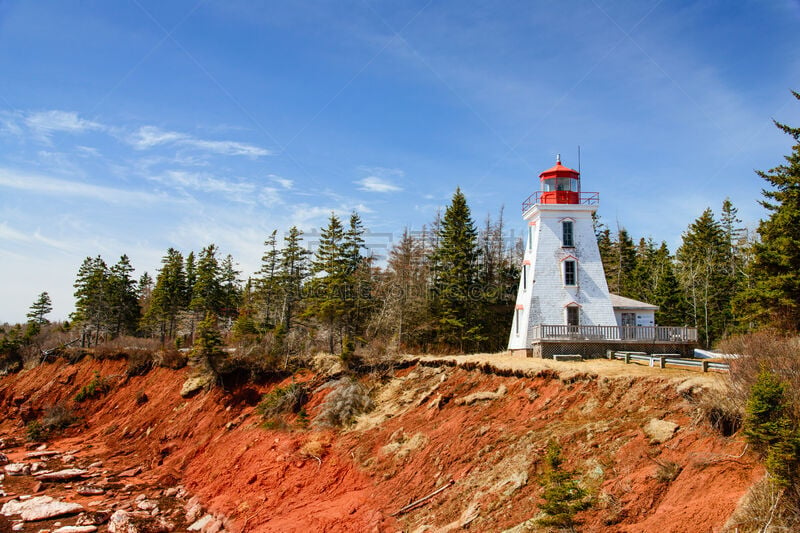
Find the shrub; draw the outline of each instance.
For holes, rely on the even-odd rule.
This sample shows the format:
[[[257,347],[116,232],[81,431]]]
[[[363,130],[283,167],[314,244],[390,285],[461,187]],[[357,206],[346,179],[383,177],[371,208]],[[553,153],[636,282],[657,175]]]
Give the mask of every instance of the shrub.
[[[658,468],[654,476],[655,479],[663,483],[668,483],[676,479],[682,470],[682,467],[677,463],[673,461],[667,461],[663,462],[657,462]]]
[[[155,363],[152,352],[148,350],[135,350],[128,354],[127,360],[126,373],[129,376],[141,376],[147,374],[153,367]]]
[[[31,420],[26,426],[26,436],[29,441],[38,442],[46,440],[54,434],[72,425],[77,419],[72,410],[65,406],[60,404],[56,404],[45,409],[41,420]]]
[[[183,352],[176,349],[165,349],[156,352],[154,359],[155,362],[158,366],[175,370],[181,369],[187,365],[188,359],[187,355]]]
[[[71,409],[61,404],[56,404],[45,409],[43,414],[42,421],[44,428],[50,432],[67,428],[75,422],[77,418]]]
[[[563,460],[561,456],[561,449],[556,441],[550,441],[545,458],[547,469],[540,483],[544,488],[543,495],[544,503],[539,506],[545,516],[536,521],[541,525],[568,529],[572,531],[581,522],[574,516],[579,512],[587,509],[592,505],[586,491],[581,487],[575,477],[577,473],[563,468]]]
[[[106,394],[110,391],[110,385],[106,379],[100,376],[99,372],[95,371],[92,380],[83,387],[75,396],[75,401],[79,403],[89,399],[94,399],[102,396]]]
[[[328,394],[323,403],[318,414],[313,421],[314,425],[325,427],[335,427],[348,425],[360,414],[372,409],[373,403],[365,387],[351,378],[344,378],[326,384],[319,388],[333,387],[332,391]]]
[[[273,428],[285,425],[279,422],[283,422],[282,415],[293,413],[299,413],[303,412],[303,407],[308,399],[307,389],[301,384],[293,383],[283,387],[277,387],[270,392],[264,395],[256,410],[263,418],[267,426]]]
[[[765,464],[767,470],[779,486],[787,487],[800,479],[800,434],[793,420],[788,395],[788,384],[767,369],[762,369],[751,389],[744,422],[744,434],[755,450],[766,457]]]
[[[28,441],[35,442],[40,442],[46,439],[46,433],[40,421],[34,420],[29,422],[26,426],[26,437]]]

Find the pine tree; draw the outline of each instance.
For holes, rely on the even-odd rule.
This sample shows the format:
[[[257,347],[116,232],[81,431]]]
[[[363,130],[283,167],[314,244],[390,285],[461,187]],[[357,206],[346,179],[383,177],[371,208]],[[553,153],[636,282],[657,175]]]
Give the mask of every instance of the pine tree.
[[[352,351],[355,340],[364,330],[372,304],[372,294],[373,284],[371,266],[372,258],[363,256],[361,251],[365,249],[363,236],[365,231],[362,220],[357,212],[352,212],[349,220],[349,224],[344,234],[342,242],[342,250],[346,265],[344,285],[345,321],[346,339],[349,344],[348,349]]]
[[[186,290],[185,299],[186,302],[191,302],[197,277],[197,269],[194,251],[190,251],[185,260],[185,275],[186,283],[185,292]]]
[[[143,326],[157,329],[162,341],[173,338],[176,330],[177,317],[188,305],[183,255],[173,248],[169,248],[166,255],[161,259],[162,266],[157,276],[155,285],[152,292],[150,309],[144,317]]]
[[[219,331],[217,317],[209,312],[205,316],[198,326],[191,356],[191,361],[197,369],[210,372],[213,376],[218,376],[221,372],[225,358],[225,354],[222,348],[223,342],[222,337]]]
[[[95,258],[87,257],[80,266],[74,286],[75,290],[76,309],[71,315],[73,321],[82,324],[82,346],[92,342],[92,333],[94,333],[94,344],[98,343],[102,332],[106,329],[109,314],[108,291],[108,283],[109,273],[106,263],[98,256]]]
[[[48,292],[42,292],[37,298],[31,306],[27,316],[30,322],[34,323],[40,326],[48,324],[49,320],[44,317],[52,311],[52,303]]]
[[[219,315],[223,306],[223,291],[221,283],[221,268],[217,257],[218,247],[214,244],[210,244],[201,250],[197,264],[197,275],[189,306],[191,310],[203,316],[209,313]]]
[[[765,456],[765,466],[772,477],[781,486],[786,487],[791,486],[800,481],[800,432],[792,418],[792,408],[789,396],[788,385],[776,375],[763,367],[750,391],[743,427],[745,437],[755,450]]]
[[[686,324],[687,314],[686,302],[683,291],[676,274],[675,267],[666,242],[663,242],[655,254],[656,270],[653,274],[657,281],[652,294],[652,298],[649,302],[660,307],[655,314],[656,324],[667,326],[681,326]]]
[[[347,311],[345,299],[349,262],[344,250],[344,241],[345,231],[340,219],[332,212],[328,224],[321,232],[319,244],[314,256],[311,267],[311,272],[314,277],[311,283],[311,294],[309,298],[306,314],[315,318],[326,325],[328,332],[329,351],[335,353],[335,341],[338,333],[341,342],[344,336],[343,331]]]
[[[714,218],[713,213],[709,207],[689,227],[683,235],[683,242],[677,252],[679,271],[679,278],[687,296],[690,318],[696,328],[704,346],[709,347],[725,333],[730,319],[730,302],[732,295],[730,280],[727,275],[728,249],[724,232],[719,223]]]
[[[576,525],[580,524],[575,515],[579,512],[587,509],[592,505],[586,492],[575,479],[575,472],[564,469],[561,454],[561,449],[557,442],[550,441],[545,457],[545,461],[548,468],[542,481],[544,489],[542,496],[544,503],[540,505],[540,510],[546,515],[537,521],[540,525],[557,527],[574,531]]]
[[[785,157],[786,163],[766,171],[757,171],[758,175],[768,183],[769,188],[761,191],[765,199],[760,202],[771,214],[759,223],[758,230],[761,240],[753,244],[753,260],[748,273],[751,279],[751,287],[737,298],[739,317],[742,322],[758,325],[771,325],[794,332],[800,329],[800,234],[800,128],[795,128],[775,121],[776,126],[795,140],[791,153]],[[793,95],[800,101],[800,93],[792,91]]]
[[[138,302],[136,281],[132,277],[133,269],[127,255],[122,255],[117,263],[111,267],[109,272],[108,289],[109,315],[110,326],[113,336],[124,334],[134,334],[140,314],[140,310]]]
[[[438,245],[433,255],[436,273],[435,286],[437,311],[439,318],[438,328],[441,342],[462,350],[476,347],[484,338],[478,311],[483,304],[482,292],[479,285],[479,265],[480,251],[478,247],[477,234],[466,199],[458,187],[442,219]]]
[[[303,285],[309,274],[308,257],[310,252],[301,246],[303,233],[296,226],[292,226],[284,238],[284,244],[279,257],[279,282],[282,299],[282,306],[281,321],[285,332],[291,330],[294,318],[297,312],[297,307],[302,297]]]
[[[241,302],[241,289],[239,277],[241,272],[236,270],[232,256],[229,253],[223,260],[220,266],[220,307],[219,312],[221,316],[229,320],[237,316],[239,306]]]
[[[262,323],[265,328],[272,328],[276,325],[278,313],[275,308],[280,297],[280,285],[278,267],[280,253],[277,246],[277,230],[273,230],[269,237],[263,242],[266,250],[261,259],[261,267],[258,273],[258,286],[262,315],[263,316]]]

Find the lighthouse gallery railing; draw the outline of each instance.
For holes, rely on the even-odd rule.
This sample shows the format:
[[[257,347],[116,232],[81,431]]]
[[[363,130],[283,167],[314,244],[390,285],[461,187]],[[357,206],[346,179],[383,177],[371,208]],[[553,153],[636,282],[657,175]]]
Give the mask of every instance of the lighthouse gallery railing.
[[[542,203],[542,195],[546,194],[551,195],[555,193],[554,191],[537,191],[532,194],[523,202],[522,207],[523,214],[534,205]],[[599,192],[582,192],[580,193],[576,193],[578,198],[578,204],[583,205],[599,205]],[[566,193],[567,191],[560,191]]]
[[[657,342],[670,343],[685,343],[696,342],[698,338],[696,328],[686,327],[646,326],[583,326],[561,325],[540,325],[533,325],[533,338],[544,340],[572,340],[595,341],[611,340],[616,341]]]

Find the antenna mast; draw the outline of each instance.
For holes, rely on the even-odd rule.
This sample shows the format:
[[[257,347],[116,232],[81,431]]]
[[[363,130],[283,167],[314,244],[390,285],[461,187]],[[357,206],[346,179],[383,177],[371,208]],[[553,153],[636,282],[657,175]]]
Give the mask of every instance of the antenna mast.
[[[579,175],[581,171],[581,158],[580,145],[578,145],[578,171]]]

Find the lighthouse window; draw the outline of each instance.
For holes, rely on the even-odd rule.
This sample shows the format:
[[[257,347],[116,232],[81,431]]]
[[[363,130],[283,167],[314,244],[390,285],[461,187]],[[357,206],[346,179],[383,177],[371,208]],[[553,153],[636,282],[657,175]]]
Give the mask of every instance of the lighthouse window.
[[[562,245],[566,247],[574,247],[573,229],[573,222],[568,220],[562,222]]]
[[[577,276],[576,262],[573,260],[565,260],[564,263],[564,284],[567,286],[576,286]]]
[[[523,265],[523,290],[527,290],[527,275],[528,265]]]

